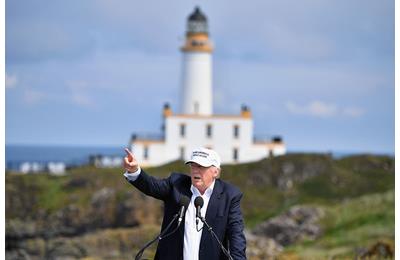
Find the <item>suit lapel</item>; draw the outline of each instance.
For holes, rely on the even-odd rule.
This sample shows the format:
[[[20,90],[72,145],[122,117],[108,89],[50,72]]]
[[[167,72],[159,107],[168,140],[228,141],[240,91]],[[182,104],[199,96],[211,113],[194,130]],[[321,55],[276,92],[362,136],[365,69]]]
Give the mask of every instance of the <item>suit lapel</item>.
[[[219,180],[217,179],[215,182],[214,189],[210,198],[210,200],[207,208],[206,217],[205,217],[207,222],[211,225],[211,224],[213,220],[216,216],[218,211],[218,206],[220,205],[219,201],[221,197],[222,191],[222,186]]]
[[[223,193],[222,185],[219,180],[216,180],[215,183],[214,187],[207,209],[205,218],[208,224],[209,224],[212,228],[218,211],[218,207],[222,205],[221,204],[220,202],[222,191]],[[200,245],[204,245],[207,241],[211,241],[212,239],[210,234],[205,225],[204,224],[203,229]]]

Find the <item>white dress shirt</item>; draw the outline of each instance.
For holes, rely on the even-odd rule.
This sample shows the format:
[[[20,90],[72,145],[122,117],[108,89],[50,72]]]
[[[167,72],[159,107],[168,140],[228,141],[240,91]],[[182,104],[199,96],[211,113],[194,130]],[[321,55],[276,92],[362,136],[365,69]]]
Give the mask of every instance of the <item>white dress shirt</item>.
[[[209,201],[214,187],[215,180],[206,190],[202,196],[198,189],[192,185],[191,186],[192,195],[190,203],[185,216],[185,229],[184,236],[183,259],[186,260],[199,260],[199,253],[198,255],[200,245],[201,237],[203,229],[203,224],[200,219],[197,228],[196,225],[196,211],[194,201],[197,196],[201,196],[204,201],[203,207],[201,209],[201,216],[205,218]]]
[[[194,201],[197,196],[201,196],[204,201],[203,207],[201,209],[201,216],[205,218],[206,213],[210,198],[212,194],[215,183],[215,179],[210,186],[206,190],[202,196],[198,189],[191,184],[191,188],[192,195],[190,203],[186,211],[185,218],[185,225],[183,253],[183,260],[199,260],[199,250],[201,239],[202,232],[203,228],[203,224],[200,219],[197,228],[196,225],[196,210],[194,205]],[[124,175],[127,179],[131,181],[135,181],[138,177],[141,172],[140,167],[136,172],[132,173],[125,172]]]

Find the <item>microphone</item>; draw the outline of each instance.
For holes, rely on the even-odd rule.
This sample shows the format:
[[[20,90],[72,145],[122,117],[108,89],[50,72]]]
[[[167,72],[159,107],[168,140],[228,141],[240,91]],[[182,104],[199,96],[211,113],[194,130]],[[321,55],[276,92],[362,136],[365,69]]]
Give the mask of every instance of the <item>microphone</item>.
[[[197,227],[199,220],[200,218],[201,220],[201,209],[204,204],[204,201],[202,197],[201,196],[197,196],[194,201],[194,203],[196,210],[196,229],[199,231]]]
[[[177,231],[182,221],[185,214],[185,212],[190,202],[190,200],[187,196],[183,195],[182,195],[179,202],[180,207],[180,211],[178,213],[174,215],[172,220],[169,223],[165,229],[155,238],[151,241],[147,243],[144,247],[141,248],[135,257],[135,260],[140,260],[144,252],[144,250],[158,240],[159,241],[169,236]],[[172,224],[179,216],[177,227],[173,230],[171,232],[167,233],[169,230]]]
[[[187,208],[190,202],[190,200],[188,196],[182,195],[179,202],[180,208],[178,222],[178,227],[180,226],[184,216]]]

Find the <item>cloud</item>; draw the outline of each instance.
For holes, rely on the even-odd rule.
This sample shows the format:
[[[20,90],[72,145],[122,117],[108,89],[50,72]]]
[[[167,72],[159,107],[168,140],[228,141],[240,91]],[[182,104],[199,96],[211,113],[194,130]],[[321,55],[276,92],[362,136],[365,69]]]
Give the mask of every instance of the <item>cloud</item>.
[[[343,110],[343,114],[350,117],[359,117],[365,114],[365,110],[357,107],[348,107]]]
[[[394,49],[393,1],[380,2],[372,1],[363,2],[358,0],[345,2],[341,1],[260,1],[255,5],[240,6],[232,3],[228,9],[222,8],[225,14],[211,15],[211,24],[215,37],[222,38],[216,42],[223,45],[223,52],[227,57],[252,58],[256,60],[274,61],[278,62],[291,63],[343,61],[367,61],[374,57],[374,62],[378,59],[391,59]],[[236,17],[246,17],[246,22],[244,22]]]
[[[37,62],[47,60],[75,60],[91,54],[95,47],[95,43],[93,38],[90,34],[85,37],[81,36],[77,30],[68,25],[60,24],[55,21],[40,21],[36,20],[26,21],[14,22],[7,26],[6,41],[6,63]]]
[[[71,95],[71,99],[73,103],[78,105],[82,107],[90,108],[94,108],[95,107],[95,103],[90,97],[90,96],[83,93],[80,93],[76,92]]]
[[[291,101],[287,101],[285,104],[286,109],[291,113],[295,115],[303,115],[322,118],[325,118],[337,116],[359,117],[364,115],[365,111],[361,108],[355,107],[349,107],[339,108],[337,105],[328,103],[321,101],[313,101],[307,104],[303,105],[299,105]]]
[[[9,64],[32,63],[53,60],[62,60],[67,61],[84,59],[96,55],[97,51],[106,49],[115,51],[128,50],[139,50],[145,53],[176,51],[176,37],[184,33],[181,28],[184,18],[177,15],[170,16],[160,15],[160,10],[181,10],[182,15],[188,13],[183,11],[185,8],[177,4],[156,2],[157,8],[150,7],[146,4],[141,4],[126,0],[121,1],[117,6],[109,1],[85,1],[85,3],[78,1],[67,1],[59,4],[46,0],[38,4],[27,3],[20,0],[7,1],[6,29],[6,59]],[[172,7],[178,5],[176,9]],[[163,25],[162,30],[159,25]]]
[[[18,79],[16,75],[10,75],[6,73],[5,76],[5,87],[9,89],[14,88],[15,88],[18,83]]]
[[[68,80],[67,82],[66,80],[66,85],[70,91],[71,92],[70,99],[72,103],[77,105],[81,107],[89,108],[93,108],[97,105],[96,104],[92,97],[94,95],[88,95],[87,92],[90,87],[90,85],[88,81],[84,80]]]
[[[337,114],[337,108],[335,105],[329,104],[319,101],[314,101],[306,105],[301,106],[294,103],[295,102],[287,101],[285,105],[288,111],[292,113],[293,114],[303,115],[307,115],[319,117],[329,117],[333,116]]]
[[[36,90],[28,89],[23,92],[23,98],[24,102],[30,105],[34,105],[39,103],[46,99],[47,97],[45,93]]]
[[[69,80],[67,81],[66,82],[66,86],[72,90],[74,90],[83,89],[88,87],[88,82],[84,80]]]

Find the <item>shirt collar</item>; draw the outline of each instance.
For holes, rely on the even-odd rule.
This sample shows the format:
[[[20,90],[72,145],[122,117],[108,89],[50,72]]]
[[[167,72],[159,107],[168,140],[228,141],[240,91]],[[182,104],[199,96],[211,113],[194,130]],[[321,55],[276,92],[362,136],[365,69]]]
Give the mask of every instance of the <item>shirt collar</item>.
[[[205,191],[203,195],[201,195],[200,191],[195,187],[196,186],[191,185],[191,188],[190,188],[193,195],[197,196],[207,196],[208,198],[212,196],[211,195],[213,191],[215,183],[215,178],[214,180],[211,184]]]

